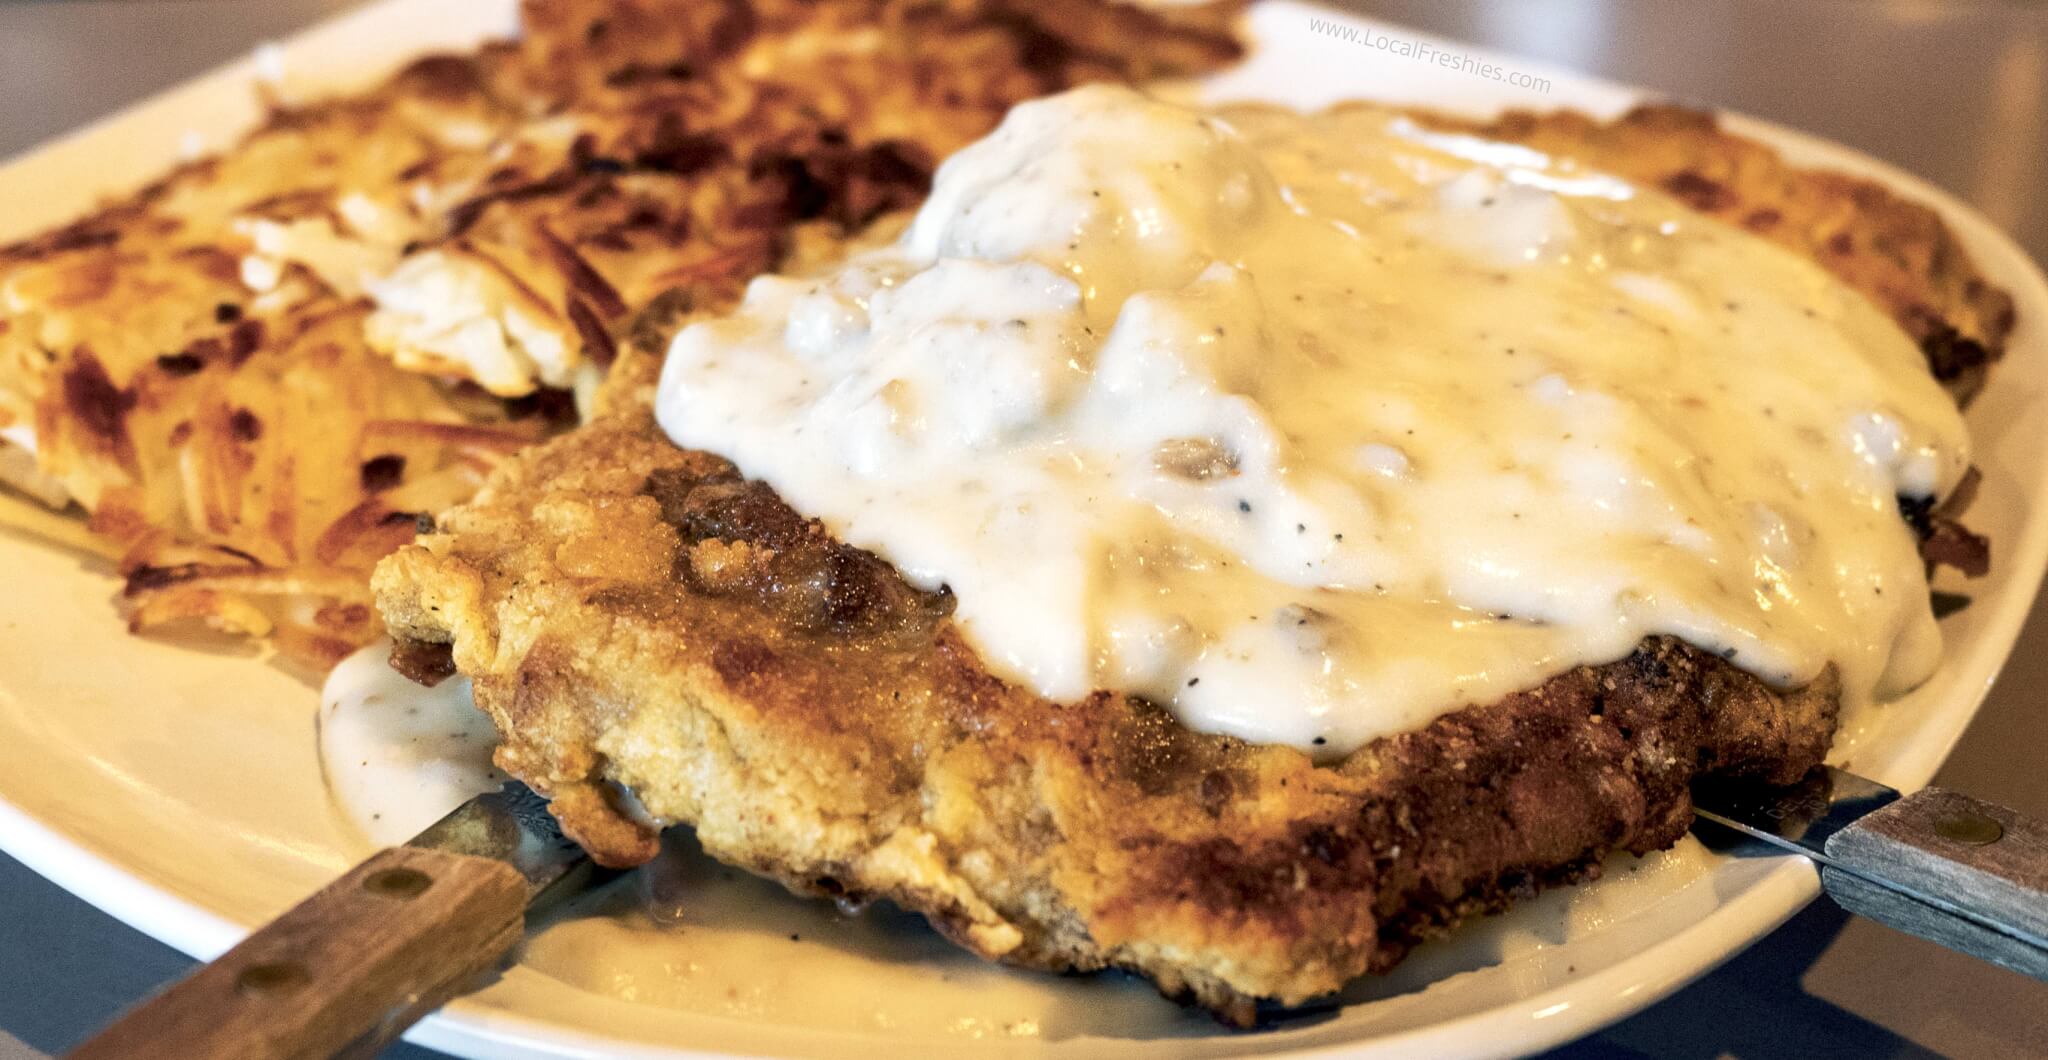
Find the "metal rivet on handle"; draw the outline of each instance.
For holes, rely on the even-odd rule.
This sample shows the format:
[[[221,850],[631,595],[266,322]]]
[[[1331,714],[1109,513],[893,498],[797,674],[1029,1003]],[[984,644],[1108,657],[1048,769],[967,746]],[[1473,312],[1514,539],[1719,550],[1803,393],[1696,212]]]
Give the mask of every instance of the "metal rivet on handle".
[[[1963,810],[1944,815],[1936,821],[1934,826],[1936,833],[1947,839],[1969,845],[1987,845],[2000,839],[2003,834],[2003,827],[1999,822],[1985,815],[1973,811]]]
[[[253,965],[243,971],[237,978],[237,989],[246,996],[271,997],[291,993],[311,981],[304,967],[293,961],[277,961]]]
[[[364,879],[362,886],[368,892],[385,897],[403,900],[408,900],[421,894],[432,885],[432,878],[425,873],[405,866],[379,871]]]

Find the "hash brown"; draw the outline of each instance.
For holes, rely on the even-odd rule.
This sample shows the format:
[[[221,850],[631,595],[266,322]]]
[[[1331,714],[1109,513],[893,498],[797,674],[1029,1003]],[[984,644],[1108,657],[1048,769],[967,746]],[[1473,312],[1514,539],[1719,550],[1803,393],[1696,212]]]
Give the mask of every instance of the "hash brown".
[[[467,498],[496,460],[571,423],[571,392],[590,392],[633,318],[770,270],[799,238],[839,236],[921,197],[934,159],[987,131],[1013,102],[1085,80],[1194,72],[1235,56],[1227,4],[1156,13],[1080,0],[1044,5],[926,0],[742,3],[737,0],[527,0],[521,40],[419,59],[365,94],[279,109],[229,152],[194,162],[79,221],[0,250],[0,430],[33,432],[33,453],[0,440],[0,480],[46,504],[77,503],[127,581],[123,597],[134,629],[190,618],[270,640],[287,656],[322,669],[381,632],[365,586],[371,563],[409,537],[413,518]],[[0,506],[5,521],[49,533],[51,519],[13,515],[19,503]]]

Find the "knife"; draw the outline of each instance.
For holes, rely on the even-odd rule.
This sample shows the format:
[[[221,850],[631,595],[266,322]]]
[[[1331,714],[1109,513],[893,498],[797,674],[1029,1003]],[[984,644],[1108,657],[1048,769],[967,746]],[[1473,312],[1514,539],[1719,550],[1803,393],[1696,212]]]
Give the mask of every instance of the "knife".
[[[2048,826],[2009,809],[1932,786],[1910,795],[1848,772],[1823,765],[1797,786],[1777,789],[1731,783],[1713,783],[1697,787],[1694,796],[1697,816],[1817,862],[1824,890],[1846,910],[2043,981],[2048,981]]]
[[[582,850],[562,835],[543,799],[516,781],[474,798],[404,845],[378,853],[199,970],[137,1007],[69,1055],[82,1060],[371,1056],[420,1018],[494,971],[523,935],[526,916],[585,886],[596,869]],[[1932,787],[1911,796],[1841,770],[1822,766],[1797,787],[1776,789],[1737,784],[1704,784],[1694,792],[1698,816],[1819,862],[1824,889],[1845,909],[2048,982],[2048,827],[1998,806]]]
[[[195,972],[141,1004],[69,1055],[80,1058],[235,1058],[370,1057],[423,1016],[492,974],[524,934],[526,916],[585,886],[596,869],[581,848],[564,837],[542,798],[517,781],[473,798],[402,846],[384,849]]]

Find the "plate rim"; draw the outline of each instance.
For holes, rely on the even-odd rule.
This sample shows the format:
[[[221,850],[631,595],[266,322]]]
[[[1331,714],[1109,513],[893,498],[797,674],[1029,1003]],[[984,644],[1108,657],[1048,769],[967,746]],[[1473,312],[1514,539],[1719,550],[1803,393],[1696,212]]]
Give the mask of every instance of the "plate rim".
[[[1714,969],[1781,925],[1820,893],[1818,874],[1805,859],[1785,856],[1732,900],[1654,946],[1539,993],[1426,1026],[1271,1053],[1295,1057],[1418,1053],[1483,1057],[1516,1055],[1562,1044],[1639,1011]],[[212,959],[249,931],[104,857],[0,796],[0,848],[32,871],[126,925],[197,959]],[[1865,175],[1938,213],[1957,233],[1978,265],[2011,289],[2025,326],[2043,335],[2041,354],[2048,352],[2048,276],[2009,234],[1944,188],[1851,146],[1740,112],[1713,108],[1730,130],[1763,142],[1794,160]],[[1924,786],[1966,731],[2004,667],[2048,570],[2048,517],[2035,515],[2001,564],[2017,574],[1963,657],[1952,660],[1969,683],[1969,709],[1943,713],[1938,729],[1912,741],[1884,778],[1905,789]],[[602,1032],[462,998],[412,1027],[405,1040],[456,1055],[502,1057],[619,1056],[654,1060],[728,1055],[608,1037]],[[253,58],[233,60],[1,161],[0,172],[85,144],[167,110],[174,98],[223,81],[247,81],[258,75]],[[1511,58],[1525,67],[1548,69],[1589,91],[1622,92],[1639,101],[1658,94],[1581,72],[1423,32],[1309,0],[1270,0],[1261,7],[1336,19],[1456,46],[1471,54]],[[283,43],[287,50],[324,39],[356,36],[411,7],[407,0],[375,0],[293,34]],[[486,26],[509,0],[470,0],[471,22]],[[2048,499],[2048,463],[2024,480],[2026,496]],[[411,41],[389,57],[393,65],[436,45],[433,40]]]

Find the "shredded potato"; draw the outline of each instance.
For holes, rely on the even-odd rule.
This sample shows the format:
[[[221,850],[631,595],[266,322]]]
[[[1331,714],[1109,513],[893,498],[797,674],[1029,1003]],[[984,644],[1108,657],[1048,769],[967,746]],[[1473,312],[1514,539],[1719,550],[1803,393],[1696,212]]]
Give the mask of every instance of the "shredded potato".
[[[51,506],[87,512],[90,537],[64,517],[22,516],[28,502],[9,496],[0,524],[117,557],[130,626],[139,631],[193,622],[269,641],[288,658],[322,668],[381,632],[366,586],[374,562],[411,538],[420,520],[468,498],[504,457],[567,426],[594,397],[618,344],[672,323],[680,308],[712,304],[806,245],[840,239],[920,200],[935,159],[988,131],[1012,103],[1084,80],[1192,73],[1235,56],[1227,5],[1149,11],[1079,0],[1032,6],[1008,0],[742,3],[737,0],[528,0],[521,40],[416,60],[370,93],[277,111],[230,152],[195,162],[81,220],[0,251],[0,429],[32,429],[34,449],[0,448],[0,481]]]

